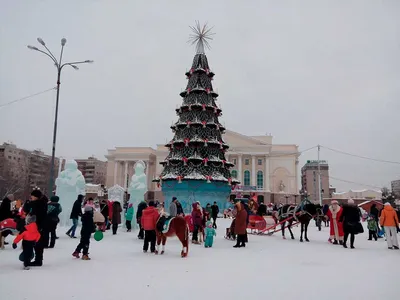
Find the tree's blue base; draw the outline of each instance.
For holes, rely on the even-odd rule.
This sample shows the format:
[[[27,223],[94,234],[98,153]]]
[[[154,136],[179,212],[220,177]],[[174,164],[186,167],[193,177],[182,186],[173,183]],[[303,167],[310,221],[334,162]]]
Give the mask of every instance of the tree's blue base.
[[[212,206],[215,201],[218,204],[221,214],[226,206],[231,192],[231,187],[228,183],[222,182],[215,182],[207,183],[206,181],[196,180],[189,180],[187,181],[183,180],[181,184],[176,181],[163,181],[162,185],[162,189],[165,199],[164,205],[165,207],[165,211],[168,212],[172,197],[176,197],[181,204],[185,213],[190,213],[192,209],[192,203],[199,201],[204,208],[209,202]]]

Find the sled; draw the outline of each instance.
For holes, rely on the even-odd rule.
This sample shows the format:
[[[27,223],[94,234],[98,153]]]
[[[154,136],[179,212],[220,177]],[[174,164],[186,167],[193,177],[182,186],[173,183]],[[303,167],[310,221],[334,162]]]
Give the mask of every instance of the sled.
[[[280,222],[277,223],[271,226],[259,231],[258,234],[260,235],[264,234],[268,235],[272,235],[273,233],[281,231],[283,229],[277,229],[277,227],[284,223],[294,219],[294,217],[300,214],[302,212],[298,212],[293,216],[288,217]],[[296,225],[300,222],[296,222],[292,224],[292,226]],[[283,227],[285,228],[289,227],[287,226]]]
[[[247,229],[250,229],[250,233],[253,234],[258,234],[267,228],[267,223],[263,216],[256,215],[250,215],[249,218],[249,222],[247,226]]]

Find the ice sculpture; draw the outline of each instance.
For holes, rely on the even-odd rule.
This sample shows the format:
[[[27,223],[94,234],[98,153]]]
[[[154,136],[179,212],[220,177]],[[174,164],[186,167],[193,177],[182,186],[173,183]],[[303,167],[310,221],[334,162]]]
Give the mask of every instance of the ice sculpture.
[[[135,210],[136,210],[139,203],[144,200],[144,196],[147,191],[147,177],[145,173],[144,172],[145,166],[144,162],[140,161],[138,161],[135,165],[134,169],[136,173],[132,176],[131,181],[129,185],[128,192],[130,194],[130,198],[129,203],[132,203]]]
[[[68,225],[70,213],[74,202],[79,194],[85,195],[85,179],[78,167],[76,160],[68,160],[65,165],[65,170],[60,173],[59,177],[55,180],[56,188],[56,194],[60,199],[60,203],[62,207],[62,212],[59,216],[60,220],[60,225],[64,226]]]

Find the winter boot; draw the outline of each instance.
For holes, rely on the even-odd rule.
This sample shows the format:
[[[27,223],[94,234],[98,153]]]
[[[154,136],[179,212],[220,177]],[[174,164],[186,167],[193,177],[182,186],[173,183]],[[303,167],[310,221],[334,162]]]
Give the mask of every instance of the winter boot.
[[[339,244],[337,243],[339,242],[335,239],[333,243],[335,245]]]
[[[389,250],[393,250],[393,247],[388,247]]]
[[[87,255],[83,255],[82,258],[82,260],[91,260],[91,258]]]
[[[24,265],[23,270],[30,270],[30,267],[29,266],[25,266]]]
[[[399,247],[397,246],[393,246],[393,249],[398,250],[399,250]]]
[[[347,248],[347,246],[344,242],[343,244],[343,247],[346,248]]]
[[[73,257],[74,255],[74,257],[79,259],[80,257],[80,256],[79,252],[75,251],[72,255]]]

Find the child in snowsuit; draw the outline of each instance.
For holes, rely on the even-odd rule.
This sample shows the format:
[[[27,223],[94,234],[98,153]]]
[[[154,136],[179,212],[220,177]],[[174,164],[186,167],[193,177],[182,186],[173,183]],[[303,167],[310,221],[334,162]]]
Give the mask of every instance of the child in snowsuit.
[[[367,226],[369,231],[369,236],[368,240],[372,240],[372,238],[374,238],[376,242],[378,238],[377,235],[377,233],[378,227],[376,219],[373,215],[369,215],[367,222]]]
[[[17,244],[22,240],[23,253],[24,261],[24,269],[28,270],[30,265],[31,260],[33,256],[34,245],[38,242],[41,236],[38,229],[36,222],[36,217],[27,215],[26,219],[26,224],[24,228],[19,235],[15,238],[12,246],[15,250],[17,248]]]
[[[216,236],[216,232],[211,221],[209,221],[206,223],[205,236],[205,248],[207,248],[212,247],[213,243],[214,236]]]
[[[77,258],[80,258],[80,253],[83,249],[83,253],[82,260],[90,260],[88,253],[91,235],[95,230],[95,226],[93,216],[94,215],[93,208],[90,206],[85,206],[84,211],[84,213],[81,219],[82,223],[81,236],[80,242],[72,255]]]
[[[132,221],[134,214],[134,210],[133,205],[134,204],[130,203],[127,210],[125,215],[126,223],[127,232],[131,232],[132,226]]]

